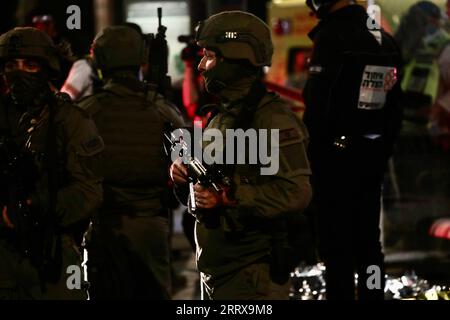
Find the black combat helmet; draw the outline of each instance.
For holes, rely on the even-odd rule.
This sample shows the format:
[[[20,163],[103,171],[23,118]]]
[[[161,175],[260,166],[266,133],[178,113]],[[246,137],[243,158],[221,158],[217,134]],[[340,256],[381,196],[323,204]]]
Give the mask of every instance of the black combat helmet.
[[[112,26],[106,28],[96,35],[92,45],[93,53],[93,57],[96,64],[102,71],[118,68],[139,66],[148,61],[148,49],[142,36],[133,28],[126,26]]]
[[[0,59],[3,61],[16,58],[33,58],[43,62],[51,71],[57,74],[60,72],[59,53],[52,40],[47,34],[33,27],[17,27],[0,36]]]

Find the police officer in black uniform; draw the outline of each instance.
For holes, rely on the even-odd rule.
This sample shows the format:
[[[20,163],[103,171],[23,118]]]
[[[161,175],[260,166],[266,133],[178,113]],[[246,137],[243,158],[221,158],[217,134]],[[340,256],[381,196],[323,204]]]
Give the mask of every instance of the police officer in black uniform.
[[[357,295],[359,299],[383,299],[384,279],[383,255],[380,240],[380,205],[382,180],[388,158],[392,155],[393,147],[400,128],[402,112],[398,102],[401,94],[400,83],[397,78],[397,71],[401,62],[400,54],[392,38],[381,29],[377,23],[368,16],[364,8],[349,0],[308,0],[307,4],[321,21],[308,35],[315,42],[309,68],[309,77],[304,92],[306,107],[305,120],[311,139],[309,150],[313,174],[313,187],[317,209],[316,219],[320,254],[326,266],[327,299],[355,299],[354,271],[359,274]]]

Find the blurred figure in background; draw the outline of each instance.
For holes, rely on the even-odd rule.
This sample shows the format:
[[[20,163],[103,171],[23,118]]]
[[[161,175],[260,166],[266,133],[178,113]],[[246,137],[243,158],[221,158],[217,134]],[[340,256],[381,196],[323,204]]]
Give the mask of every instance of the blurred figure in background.
[[[307,69],[308,61],[310,54],[303,50],[301,50],[294,53],[293,54],[290,60],[288,74],[289,74],[286,83],[287,86],[299,89],[303,89],[306,83],[307,79]]]
[[[206,116],[202,113],[201,109],[204,105],[215,102],[215,98],[206,91],[203,79],[200,72],[197,68],[198,65],[203,56],[203,50],[195,42],[192,36],[180,36],[179,41],[186,43],[186,47],[181,51],[181,57],[185,66],[182,87],[182,92],[183,104],[187,118],[193,122],[198,121],[202,121],[202,128],[205,124]]]
[[[97,69],[91,56],[89,55],[81,59],[76,61],[72,66],[69,73],[67,78],[62,86],[61,91],[66,93],[70,96],[72,100],[76,102],[87,96],[92,95],[100,89],[102,85],[102,81],[99,76]]]
[[[102,75],[94,61],[92,50],[91,50],[90,54],[74,62],[66,79],[60,91],[67,93],[73,101],[78,101],[87,96],[97,93],[101,88],[103,86]],[[143,36],[142,29],[135,23],[126,22],[124,25],[134,29]],[[141,81],[144,77],[145,72],[148,72],[148,65],[147,63],[140,66],[142,67],[139,74],[139,78]]]
[[[70,96],[72,100],[76,102],[87,96],[94,94],[97,90],[101,88],[102,82],[97,71],[98,68],[95,65],[91,55],[88,55],[83,58],[76,61],[72,66],[69,73],[67,78],[62,86],[61,91],[66,93]]]
[[[370,18],[363,7],[350,0],[308,0],[307,4],[320,20],[309,36],[314,43],[309,70],[309,76],[304,92],[306,109],[304,119],[311,138],[309,148],[312,172],[312,183],[317,211],[316,217],[319,251],[326,267],[326,294],[328,300],[354,300],[358,291],[358,300],[384,300],[384,256],[380,241],[380,220],[382,184],[387,162],[392,154],[401,123],[401,108],[399,104],[401,90],[397,77],[397,70],[401,64],[401,58],[394,40],[382,29],[369,30],[366,25]],[[369,287],[371,273],[367,272],[370,266],[378,266],[377,286]],[[355,271],[358,275],[358,285],[355,289]]]
[[[450,18],[450,0],[447,0],[445,9],[445,13],[447,16],[447,18]],[[447,19],[445,24],[445,28],[448,33],[450,30],[450,20],[448,19]]]
[[[77,60],[72,51],[71,44],[68,40],[61,36],[58,30],[54,20],[53,16],[48,14],[43,15],[35,15],[32,19],[32,26],[42,31],[48,35],[53,41],[60,51],[61,59],[60,63],[61,67],[61,72],[60,76],[56,80],[54,84],[59,89],[68,75],[73,63]]]
[[[416,134],[422,132],[425,136],[431,135],[435,142],[444,150],[450,150],[450,36],[444,29],[444,22],[448,19],[440,8],[430,1],[420,1],[411,7],[407,13],[403,16],[398,30],[395,37],[398,42],[406,63],[404,68],[402,86],[405,93],[404,98],[406,129],[411,127]]]

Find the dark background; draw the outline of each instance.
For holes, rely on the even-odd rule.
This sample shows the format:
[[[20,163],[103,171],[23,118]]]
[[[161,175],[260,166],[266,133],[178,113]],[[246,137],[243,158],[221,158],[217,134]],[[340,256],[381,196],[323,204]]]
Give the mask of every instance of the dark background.
[[[95,21],[94,4],[95,0],[61,0],[57,1],[43,0],[8,0],[1,3],[0,18],[0,33],[3,33],[17,26],[30,26],[32,21],[33,16],[38,15],[48,14],[52,15],[61,36],[69,41],[72,45],[72,49],[75,55],[80,56],[88,53],[90,44],[95,35]],[[266,5],[269,0],[188,0],[190,8],[192,25],[192,30],[198,21],[206,18],[211,14],[224,10],[244,10],[255,14],[265,21],[266,19]],[[68,30],[66,26],[66,20],[70,15],[66,13],[67,7],[74,4],[81,8],[81,30]],[[112,0],[115,9],[114,20],[115,24],[120,24],[124,22],[123,0]]]

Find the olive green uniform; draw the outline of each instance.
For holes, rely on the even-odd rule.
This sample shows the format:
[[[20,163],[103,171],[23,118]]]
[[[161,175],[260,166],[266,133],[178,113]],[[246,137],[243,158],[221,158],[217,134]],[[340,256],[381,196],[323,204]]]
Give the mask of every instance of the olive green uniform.
[[[153,90],[147,91],[144,85],[135,78],[123,78],[119,80],[109,79],[100,93],[82,100],[79,105],[93,116],[106,145],[100,172],[104,179],[105,199],[94,224],[90,256],[92,268],[92,293],[96,292],[98,298],[115,297],[138,298],[168,298],[170,291],[169,238],[169,227],[167,207],[162,201],[168,188],[167,162],[163,148],[163,135],[164,123],[170,123],[175,127],[182,127],[181,117],[171,105]]]
[[[214,52],[214,56],[207,52],[199,66],[208,92],[217,94],[221,100],[215,116],[211,118],[206,130],[217,129],[226,137],[226,129],[266,129],[269,136],[267,150],[272,150],[272,132],[279,133],[278,147],[273,148],[276,153],[266,155],[279,162],[279,169],[271,175],[262,175],[262,162],[260,158],[258,164],[249,164],[250,155],[249,147],[253,148],[252,153],[258,152],[256,146],[245,142],[245,164],[226,164],[222,170],[233,182],[227,191],[227,197],[236,203],[229,206],[218,206],[213,209],[197,211],[196,237],[197,245],[197,265],[202,274],[203,299],[289,299],[289,273],[296,262],[291,258],[294,254],[288,225],[297,218],[310,202],[311,188],[309,183],[310,169],[306,153],[308,134],[303,124],[276,94],[268,93],[260,80],[262,76],[262,66],[270,66],[273,49],[269,27],[258,17],[242,11],[226,11],[214,15],[198,25],[196,39],[198,46]],[[210,145],[204,142],[204,150]],[[261,141],[257,142],[261,152]],[[179,197],[183,196],[179,187]],[[225,149],[225,155],[230,151]]]
[[[251,165],[236,165],[232,179],[237,187],[234,196],[238,203],[237,209],[220,208],[204,214],[210,216],[220,216],[220,226],[212,229],[203,223],[196,224],[197,247],[197,265],[202,274],[205,292],[210,299],[284,299],[288,297],[289,283],[275,283],[270,277],[269,265],[274,244],[274,237],[278,235],[282,240],[287,241],[287,230],[278,228],[281,221],[292,215],[300,214],[309,202],[311,195],[309,180],[310,170],[305,151],[308,139],[307,131],[302,123],[276,94],[266,93],[255,110],[250,124],[245,127],[256,129],[269,129],[278,129],[280,138],[279,160],[280,170],[274,175],[261,175],[259,166]],[[242,111],[242,104],[234,103],[247,94],[254,78],[241,80],[221,93],[222,98],[226,98],[227,103],[223,105],[224,109],[212,119],[206,129],[219,129],[225,137],[225,129],[235,128],[235,122]]]
[[[18,151],[7,165],[2,158],[2,177],[0,195],[0,206],[3,210],[0,220],[0,299],[82,299],[87,297],[83,283],[83,276],[78,245],[93,211],[102,201],[101,178],[94,174],[99,154],[103,149],[103,142],[97,131],[94,123],[85,112],[74,106],[66,94],[57,94],[53,97],[49,81],[59,74],[60,68],[57,50],[52,41],[45,33],[34,28],[15,28],[0,36],[0,57],[4,77],[8,92],[0,101],[0,137]],[[27,63],[32,62],[40,66],[32,72],[17,66],[17,59],[29,59],[21,61]],[[13,164],[23,163],[19,171],[15,171]],[[5,67],[7,61],[16,67]],[[2,154],[7,149],[2,144]],[[22,232],[27,225],[27,232]]]
[[[165,202],[168,190],[168,162],[163,148],[165,124],[170,124],[175,127],[182,126],[181,116],[175,107],[170,104],[152,88],[137,79],[138,67],[148,59],[148,51],[141,35],[134,29],[122,26],[107,27],[96,36],[92,44],[94,61],[103,74],[105,83],[100,92],[81,101],[79,106],[92,115],[105,142],[105,149],[101,165],[100,173],[104,178],[104,202],[95,218],[91,239],[88,246],[89,255],[88,270],[92,284],[90,292],[93,299],[117,298],[136,299],[170,299],[169,229],[168,206]]]
[[[77,224],[89,220],[91,213],[100,203],[102,198],[101,179],[93,173],[96,160],[103,147],[103,143],[97,132],[95,125],[87,115],[69,102],[58,100],[55,118],[57,138],[58,171],[63,173],[60,179],[57,192],[56,213],[58,220],[54,233],[58,236],[62,246],[62,262],[59,281],[55,283],[46,282],[44,287],[42,287],[37,268],[18,251],[14,243],[7,237],[0,236],[0,298],[13,299],[82,299],[87,297],[84,291],[75,289],[69,290],[66,283],[67,279],[70,274],[66,273],[68,266],[73,265],[81,266],[81,257],[73,233]],[[43,208],[47,207],[48,187],[44,159],[48,121],[48,115],[45,111],[46,107],[41,118],[32,118],[41,123],[31,135],[30,145],[28,149],[34,156],[35,164],[39,170],[34,192],[30,196],[32,200],[32,208]],[[13,137],[21,144],[29,138],[27,131],[34,120],[30,119],[18,127],[18,120],[25,117],[8,102],[1,107],[2,128],[11,128]],[[4,234],[7,228],[2,220],[0,224],[0,234]]]

